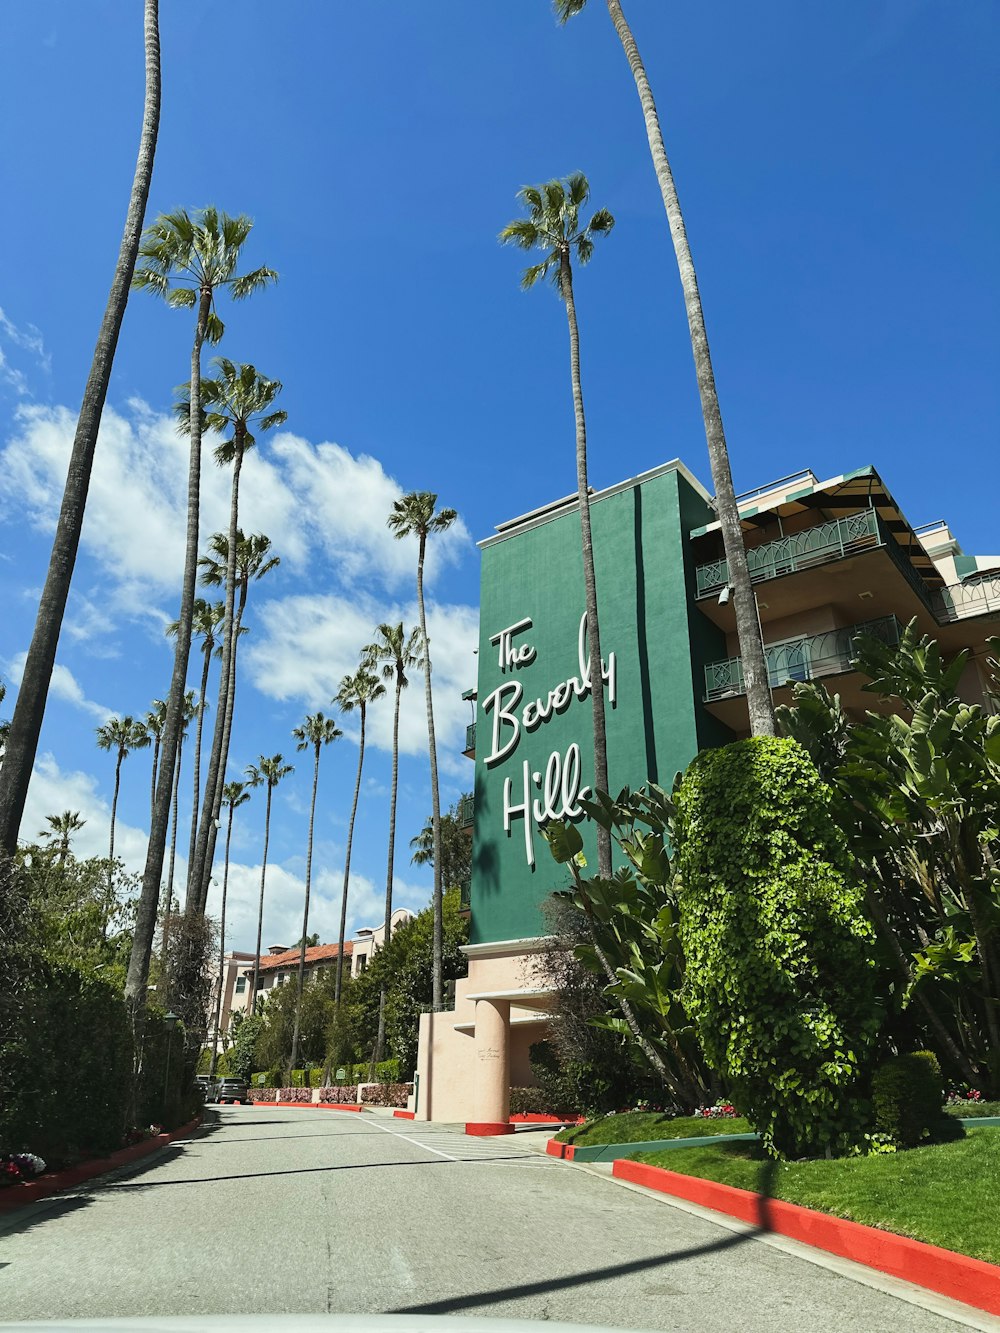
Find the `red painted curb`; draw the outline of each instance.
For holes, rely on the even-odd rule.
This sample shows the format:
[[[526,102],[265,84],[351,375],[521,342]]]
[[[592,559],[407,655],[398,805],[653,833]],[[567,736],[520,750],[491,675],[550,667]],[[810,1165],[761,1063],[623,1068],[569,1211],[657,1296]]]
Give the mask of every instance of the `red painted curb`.
[[[564,1157],[567,1145],[554,1139],[549,1139],[546,1144],[546,1153],[560,1159]]]
[[[411,1120],[415,1119],[415,1112],[407,1110],[398,1109],[394,1109],[393,1116],[397,1118],[401,1118]]]
[[[564,1125],[569,1124],[583,1124],[583,1117],[561,1117],[553,1115],[532,1113],[510,1115],[509,1119],[511,1123],[530,1123]]]
[[[508,1122],[467,1122],[465,1128],[466,1134],[472,1136],[490,1136],[514,1133],[514,1126]]]
[[[200,1115],[184,1126],[170,1133],[161,1134],[117,1151],[105,1158],[93,1159],[66,1170],[45,1175],[35,1180],[4,1188],[0,1193],[0,1212],[5,1212],[71,1188],[136,1161],[173,1141],[188,1134],[201,1123]]]
[[[256,1107],[290,1109],[307,1109],[311,1110],[320,1109],[360,1112],[367,1109],[359,1104],[344,1104],[324,1102],[261,1102],[252,1103]]]
[[[613,1176],[731,1215],[773,1233],[795,1239],[994,1314],[1000,1314],[1000,1267],[929,1244],[752,1192],[622,1158],[613,1164]]]

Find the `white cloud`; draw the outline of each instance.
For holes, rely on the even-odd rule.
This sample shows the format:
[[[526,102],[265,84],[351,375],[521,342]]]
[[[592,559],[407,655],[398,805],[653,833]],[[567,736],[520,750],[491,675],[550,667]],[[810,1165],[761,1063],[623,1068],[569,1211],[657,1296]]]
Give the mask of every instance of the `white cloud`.
[[[73,853],[81,858],[107,856],[110,830],[110,804],[98,793],[96,778],[80,771],[63,772],[51,753],[44,753],[36,762],[29,787],[21,830],[22,839],[34,841],[41,830],[47,828],[46,816],[67,810],[78,811],[86,822],[84,828],[72,838]],[[121,856],[129,871],[141,871],[145,862],[147,842],[147,832],[124,823],[120,817],[116,821],[116,857]]]
[[[356,457],[339,445],[327,442],[316,445],[286,431],[275,440],[274,452],[282,461],[289,484],[302,500],[314,543],[323,548],[345,584],[362,575],[375,576],[391,589],[415,580],[417,549],[416,538],[396,539],[386,526],[392,503],[404,493],[398,483],[385,473],[379,461],[365,454]],[[429,584],[444,564],[457,561],[470,545],[469,535],[460,518],[452,527],[429,542],[424,576]]]
[[[42,335],[35,326],[29,325],[23,329],[17,326],[0,307],[0,344],[4,343],[28,354],[43,371],[48,372],[51,366],[50,358],[45,351]],[[0,381],[9,385],[20,398],[30,394],[29,380],[24,371],[11,365],[2,345],[0,345]]]
[[[416,540],[396,541],[385,524],[392,503],[403,491],[376,460],[327,442],[315,446],[288,431],[266,438],[246,461],[241,476],[240,521],[244,531],[265,531],[272,539],[274,550],[294,573],[310,569],[320,551],[329,559],[331,576],[347,587],[363,575],[392,589],[415,581]],[[83,546],[99,563],[111,589],[115,608],[136,617],[164,615],[150,600],[177,591],[181,577],[186,526],[188,443],[176,430],[174,419],[133,398],[122,412],[106,405],[95,458],[82,537]],[[48,534],[55,526],[77,419],[69,408],[24,404],[16,411],[16,431],[0,454],[0,493],[10,508]],[[212,460],[215,437],[205,436],[201,480],[201,542],[228,526],[231,472]],[[429,544],[426,577],[429,585],[443,565],[457,561],[470,547],[469,534],[460,520]]]
[[[50,695],[63,700],[89,713],[103,722],[117,713],[117,711],[88,699],[79,683],[67,667],[57,663],[53,668],[50,686]],[[11,679],[16,684],[20,686],[27,655],[23,650],[10,660],[8,667]]]
[[[298,700],[310,707],[327,707],[342,677],[356,669],[361,648],[370,641],[377,623],[403,620],[407,626],[417,623],[416,606],[386,605],[369,596],[340,597],[334,594],[303,594],[262,603],[256,612],[261,634],[244,652],[242,659],[256,688],[280,701]],[[478,635],[478,612],[474,607],[431,603],[427,609],[433,672],[436,733],[441,761],[452,752],[460,754],[470,710],[460,697],[476,679],[475,647]],[[400,717],[400,751],[415,756],[426,752],[427,731],[423,674],[414,670],[402,699]],[[368,735],[373,744],[385,750],[391,749],[392,705],[391,692],[370,710]],[[345,730],[354,731],[353,714],[345,720]]]

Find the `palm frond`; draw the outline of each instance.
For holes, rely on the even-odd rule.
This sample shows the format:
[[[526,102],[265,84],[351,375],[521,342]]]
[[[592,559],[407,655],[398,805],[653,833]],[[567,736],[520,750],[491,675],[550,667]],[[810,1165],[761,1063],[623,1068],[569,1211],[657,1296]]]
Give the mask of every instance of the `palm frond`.
[[[246,274],[232,279],[229,285],[233,298],[237,300],[244,299],[265,286],[278,280],[278,273],[264,265]]]

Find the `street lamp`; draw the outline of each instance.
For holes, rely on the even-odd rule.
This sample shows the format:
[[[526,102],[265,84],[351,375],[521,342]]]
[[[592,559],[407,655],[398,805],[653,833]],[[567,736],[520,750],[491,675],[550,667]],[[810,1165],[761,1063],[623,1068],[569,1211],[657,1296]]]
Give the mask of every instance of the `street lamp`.
[[[167,1051],[165,1067],[165,1077],[163,1099],[163,1109],[166,1110],[169,1082],[170,1061],[172,1046],[172,1034],[180,1017],[171,1010],[164,1015],[163,1021],[167,1034]]]

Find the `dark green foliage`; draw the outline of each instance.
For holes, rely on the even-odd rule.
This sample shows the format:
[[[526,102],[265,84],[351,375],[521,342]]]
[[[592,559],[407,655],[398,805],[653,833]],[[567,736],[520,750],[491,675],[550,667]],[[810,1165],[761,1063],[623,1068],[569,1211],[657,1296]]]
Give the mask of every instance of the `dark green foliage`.
[[[863,914],[863,896],[842,835],[831,816],[832,795],[802,747],[790,739],[757,738],[703,753],[693,761],[676,793],[676,837],[681,900],[681,933],[686,959],[685,1007],[695,1022],[708,1061],[731,1089],[732,1099],[776,1154],[800,1155],[846,1151],[862,1142],[871,1118],[865,1095],[866,1065],[880,1025],[874,990],[871,928]]]
[[[472,841],[458,816],[462,802],[470,798],[471,793],[467,793],[452,805],[448,811],[442,813],[440,821],[440,833],[442,852],[442,884],[446,890],[460,885],[471,877],[472,851]],[[430,818],[419,834],[410,840],[410,846],[414,849],[410,861],[415,864],[433,865],[433,837],[432,822]]]
[[[260,1067],[256,1060],[256,1044],[265,1025],[265,1019],[261,1014],[251,1015],[237,1013],[233,1015],[231,1034],[233,1041],[228,1053],[230,1076],[248,1081],[254,1071]]]
[[[872,1099],[877,1130],[888,1135],[901,1147],[914,1147],[925,1138],[938,1136],[945,1119],[943,1109],[944,1085],[937,1057],[931,1051],[919,1051],[897,1056],[882,1063],[872,1076]]]
[[[511,1087],[510,1093],[509,1115],[546,1114],[559,1115],[565,1111],[565,1102],[559,1098],[554,1099],[543,1087]]]

